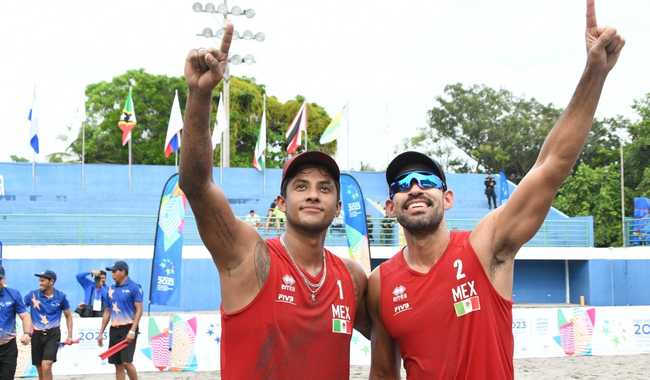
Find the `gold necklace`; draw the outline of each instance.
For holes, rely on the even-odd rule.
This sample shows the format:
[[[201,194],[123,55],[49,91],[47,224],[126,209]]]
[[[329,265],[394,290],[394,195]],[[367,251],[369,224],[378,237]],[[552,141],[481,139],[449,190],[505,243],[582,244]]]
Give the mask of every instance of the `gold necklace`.
[[[303,271],[298,265],[289,251],[286,244],[285,239],[285,234],[282,234],[280,238],[281,245],[282,245],[290,259],[293,265],[299,273],[305,284],[310,293],[310,298],[313,303],[317,302],[316,301],[316,297],[318,293],[322,287],[325,281],[327,274],[327,267],[325,257],[325,253],[323,250],[323,275],[318,283],[314,283],[309,280]]]

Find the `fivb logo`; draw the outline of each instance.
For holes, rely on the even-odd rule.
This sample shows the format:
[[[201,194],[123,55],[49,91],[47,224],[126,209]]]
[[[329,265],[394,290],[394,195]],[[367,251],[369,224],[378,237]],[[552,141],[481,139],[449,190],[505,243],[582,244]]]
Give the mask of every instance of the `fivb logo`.
[[[392,292],[393,298],[393,302],[397,303],[398,302],[403,302],[408,298],[405,286],[401,285],[397,285]],[[405,311],[412,310],[410,303],[406,302],[394,306],[394,315],[400,314]]]
[[[406,300],[408,297],[406,292],[406,288],[402,285],[397,285],[392,292],[393,298],[393,302],[398,302]]]
[[[295,285],[296,281],[295,280],[291,275],[285,274],[282,278],[281,290],[286,291],[295,292]]]

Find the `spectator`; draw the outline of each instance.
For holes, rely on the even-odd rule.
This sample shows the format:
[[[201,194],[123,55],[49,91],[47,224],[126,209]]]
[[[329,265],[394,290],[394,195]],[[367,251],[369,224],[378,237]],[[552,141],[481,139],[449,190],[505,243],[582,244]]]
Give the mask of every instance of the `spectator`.
[[[111,272],[115,284],[109,287],[105,301],[107,306],[104,310],[101,327],[99,332],[98,345],[102,348],[104,331],[110,320],[111,324],[109,332],[109,348],[124,340],[128,341],[128,346],[108,358],[108,362],[115,365],[116,379],[124,379],[126,373],[131,380],[138,379],[136,368],[132,363],[137,340],[139,322],[143,312],[143,293],[140,285],[128,278],[129,270],[128,264],[123,261],[118,261],[111,267],[105,269]]]
[[[266,226],[264,227],[268,230],[270,226],[276,230],[280,230],[284,227],[285,217],[285,213],[277,206],[280,196],[277,196],[275,200],[271,204],[268,212]]]
[[[56,273],[50,270],[34,275],[39,278],[39,289],[29,292],[25,297],[25,304],[30,306],[33,331],[31,351],[32,357],[32,364],[37,368],[39,380],[52,379],[52,364],[57,361],[57,354],[61,337],[60,325],[61,315],[65,315],[67,330],[67,338],[64,344],[71,344],[73,333],[73,318],[69,303],[65,294],[53,287],[57,279]]]
[[[93,270],[90,272],[84,272],[77,274],[76,279],[84,290],[84,297],[83,302],[79,304],[75,312],[82,317],[101,317],[103,313],[103,310],[106,305],[103,304],[107,290],[106,283],[106,272],[103,270]]]
[[[372,244],[374,243],[373,230],[373,221],[371,220],[371,216],[370,214],[366,214],[366,222],[368,235],[369,243]]]
[[[244,221],[248,224],[256,228],[260,227],[261,223],[261,221],[260,217],[256,214],[254,210],[250,210],[248,215],[244,218]]]
[[[381,222],[381,226],[380,245],[392,245],[393,239],[393,228],[394,220],[386,215]]]
[[[496,183],[495,179],[490,175],[488,175],[485,180],[484,182],[485,188],[485,194],[487,198],[488,202],[489,209],[497,208],[496,203],[496,190],[495,192]]]
[[[20,293],[16,290],[5,286],[5,269],[0,265],[0,303],[3,307],[0,307],[0,379],[14,379],[15,372],[17,364],[18,351],[16,341],[16,314],[20,317],[22,321],[23,334],[20,340],[23,345],[30,344],[31,320]]]
[[[266,231],[267,230],[271,227],[270,226],[275,224],[275,219],[274,214],[279,196],[278,195],[272,203],[271,203],[267,212],[265,227]]]

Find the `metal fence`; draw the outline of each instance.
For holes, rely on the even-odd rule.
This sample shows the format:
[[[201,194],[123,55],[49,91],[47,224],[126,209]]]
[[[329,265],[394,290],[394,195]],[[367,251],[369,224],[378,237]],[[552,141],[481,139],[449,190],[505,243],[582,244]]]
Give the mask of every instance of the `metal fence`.
[[[625,246],[645,246],[650,245],[650,218],[626,218],[624,222],[625,224]]]
[[[0,240],[7,245],[52,245],[75,244],[85,245],[100,244],[107,245],[152,244],[155,234],[156,215],[110,215],[88,214],[0,214]],[[572,247],[586,247],[593,246],[593,224],[591,220],[554,219],[547,220],[527,246]],[[400,230],[395,220],[390,218],[368,218],[370,244],[374,246],[396,246],[400,244]],[[332,246],[342,246],[347,245],[344,225],[337,218],[329,229],[326,239],[326,244]],[[263,238],[278,236],[285,229],[282,222],[261,218],[255,227]],[[194,217],[186,216],[184,240],[187,245],[202,245]],[[446,219],[451,230],[472,230],[479,220],[463,219]]]

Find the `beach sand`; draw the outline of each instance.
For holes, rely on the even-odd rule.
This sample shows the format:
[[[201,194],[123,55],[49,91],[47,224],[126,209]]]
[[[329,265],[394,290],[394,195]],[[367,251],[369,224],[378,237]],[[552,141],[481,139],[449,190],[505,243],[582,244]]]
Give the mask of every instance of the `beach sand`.
[[[515,359],[515,378],[524,380],[585,379],[622,379],[627,380],[650,379],[650,353],[641,355],[559,358]],[[200,373],[143,373],[138,377],[142,380],[214,380],[219,378],[217,372],[202,372]],[[114,376],[106,375],[79,375],[77,376],[54,377],[63,380],[107,380],[114,379]],[[350,379],[355,380],[368,379],[368,367],[352,366]],[[298,380],[307,380],[310,376],[305,376]],[[402,379],[406,378],[403,374]]]

